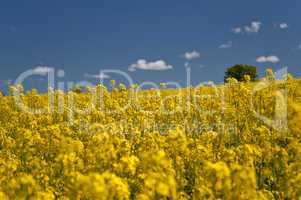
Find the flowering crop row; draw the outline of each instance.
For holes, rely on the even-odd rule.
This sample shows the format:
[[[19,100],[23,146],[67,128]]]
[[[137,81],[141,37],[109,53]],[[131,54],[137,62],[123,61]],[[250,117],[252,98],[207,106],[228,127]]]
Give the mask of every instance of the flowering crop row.
[[[15,96],[0,96],[0,199],[301,199],[301,100],[301,80],[289,77],[284,81],[269,80],[264,88],[256,89],[259,83],[239,82],[232,79],[227,84],[215,87],[186,88],[179,90],[165,89],[141,90],[133,100],[130,94],[135,89],[117,85],[111,92],[102,86],[97,86],[84,93],[51,91],[47,94],[40,94],[33,90],[18,97],[27,106],[33,108],[47,107],[49,102],[49,93],[53,93],[54,105],[48,113],[38,114],[25,112],[17,105]],[[88,112],[78,112],[73,109],[84,110],[93,102],[90,92],[102,95]],[[11,87],[12,92],[21,88]],[[280,98],[280,91],[284,91],[284,95]],[[70,96],[72,96],[72,107],[70,107]]]

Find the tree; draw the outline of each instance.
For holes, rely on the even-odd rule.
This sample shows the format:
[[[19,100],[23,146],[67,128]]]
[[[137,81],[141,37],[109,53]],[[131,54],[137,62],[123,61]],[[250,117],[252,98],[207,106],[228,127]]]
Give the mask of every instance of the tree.
[[[79,85],[74,85],[76,86],[72,86],[74,87],[70,90],[73,92],[77,93],[78,94],[83,93],[84,89],[85,88]]]
[[[227,79],[230,78],[234,78],[239,81],[245,81],[245,75],[247,75],[249,76],[251,81],[255,81],[258,75],[257,72],[257,67],[248,65],[244,65],[238,64],[234,66],[227,69],[227,70],[225,73],[224,81],[227,82]]]

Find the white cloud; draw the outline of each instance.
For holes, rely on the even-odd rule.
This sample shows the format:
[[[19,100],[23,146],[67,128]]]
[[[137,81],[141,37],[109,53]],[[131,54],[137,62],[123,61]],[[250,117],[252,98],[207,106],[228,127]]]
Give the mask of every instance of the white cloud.
[[[46,66],[37,66],[37,67],[33,69],[33,73],[37,74],[44,75],[48,74],[52,69],[53,71],[53,68]]]
[[[235,27],[237,28],[233,28],[231,31],[236,34],[238,34],[242,33],[242,28],[240,27]]]
[[[184,58],[188,60],[192,60],[200,57],[200,53],[194,50],[195,51],[190,52],[186,52],[183,56]]]
[[[231,32],[236,33],[234,34],[250,33],[258,33],[260,31],[262,24],[261,22],[257,21],[252,21],[250,25],[242,27],[237,27],[232,29]]]
[[[298,47],[299,50],[301,50],[301,44],[299,44]]]
[[[128,69],[130,71],[135,71],[136,69],[145,70],[156,70],[158,71],[172,69],[173,67],[165,62],[164,60],[160,60],[152,62],[148,62],[144,59],[139,59],[136,63],[132,64]]]
[[[277,57],[278,56],[272,55],[268,56],[261,56],[256,59],[257,62],[262,63],[268,62],[273,63],[277,63],[281,60]]]
[[[258,33],[260,31],[262,24],[261,22],[257,21],[253,21],[250,26],[246,26],[244,27],[245,31],[245,32],[250,33]]]
[[[232,48],[233,44],[233,42],[232,41],[228,41],[228,42],[219,46],[220,49],[231,48]]]
[[[88,73],[84,74],[84,77],[88,78],[99,79],[106,79],[110,78],[110,76],[101,72],[98,74],[86,74]]]
[[[284,29],[288,28],[288,24],[286,23],[280,23],[279,26],[279,28]]]

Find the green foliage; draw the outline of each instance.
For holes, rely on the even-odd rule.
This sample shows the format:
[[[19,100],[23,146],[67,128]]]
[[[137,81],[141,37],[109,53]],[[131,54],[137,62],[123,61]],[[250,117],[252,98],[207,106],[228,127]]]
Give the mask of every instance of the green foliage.
[[[84,87],[79,85],[75,85],[71,90],[71,91],[76,93],[79,94],[83,93],[85,90],[85,88]]]
[[[227,82],[227,79],[230,78],[234,78],[239,81],[246,81],[245,78],[247,74],[249,76],[251,81],[257,80],[256,79],[258,75],[257,73],[257,69],[255,66],[245,65],[238,64],[234,66],[227,69],[227,70],[225,73],[224,81]]]

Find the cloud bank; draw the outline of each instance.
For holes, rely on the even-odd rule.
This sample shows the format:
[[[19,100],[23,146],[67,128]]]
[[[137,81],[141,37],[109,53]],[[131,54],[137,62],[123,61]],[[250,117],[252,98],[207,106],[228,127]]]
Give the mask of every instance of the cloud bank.
[[[281,60],[277,57],[278,56],[272,55],[268,56],[261,56],[256,59],[257,62],[262,63],[270,62],[271,63],[277,63]]]
[[[280,23],[279,26],[279,28],[283,29],[287,29],[289,27],[287,23]]]
[[[250,26],[246,26],[244,27],[245,31],[245,32],[250,33],[258,33],[260,31],[262,24],[261,22],[257,21],[253,21]]]
[[[259,33],[261,29],[262,25],[263,24],[259,21],[254,21],[249,25],[247,25],[243,27],[237,27],[232,29],[231,32],[232,32],[235,34],[249,33],[247,34],[255,33]]]
[[[222,44],[218,47],[221,49],[229,48],[232,48],[233,44],[233,42],[231,41],[226,42],[228,43]]]
[[[191,60],[196,59],[200,57],[200,53],[194,50],[195,51],[190,52],[186,52],[183,56],[186,60]]]
[[[135,71],[136,69],[145,70],[154,70],[159,71],[172,69],[173,68],[172,65],[166,64],[168,63],[163,60],[160,60],[152,62],[148,62],[144,59],[139,59],[136,63],[132,64],[128,69],[130,71]]]
[[[236,34],[239,34],[243,32],[241,31],[243,31],[241,27],[235,27],[237,28],[233,28],[231,31]]]

